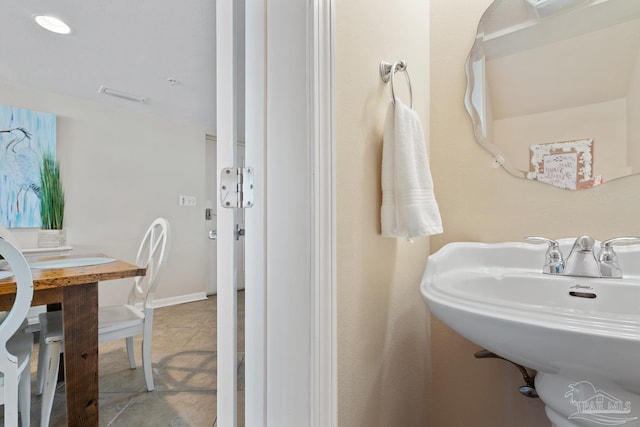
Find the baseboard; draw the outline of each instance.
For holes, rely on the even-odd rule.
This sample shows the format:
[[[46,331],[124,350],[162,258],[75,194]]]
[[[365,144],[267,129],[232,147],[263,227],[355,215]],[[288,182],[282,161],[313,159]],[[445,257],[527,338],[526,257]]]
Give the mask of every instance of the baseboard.
[[[208,298],[205,292],[199,292],[197,293],[189,294],[159,299],[154,299],[153,304],[154,308],[164,307],[186,303],[204,300]]]

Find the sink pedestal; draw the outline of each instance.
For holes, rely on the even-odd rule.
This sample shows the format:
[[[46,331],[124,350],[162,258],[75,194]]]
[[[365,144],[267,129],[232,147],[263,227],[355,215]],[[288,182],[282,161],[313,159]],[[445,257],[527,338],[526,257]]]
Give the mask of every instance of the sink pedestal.
[[[598,380],[588,379],[572,380],[561,376],[538,372],[535,382],[537,392],[545,404],[545,409],[547,416],[555,427],[573,427],[578,426],[592,427],[603,425],[635,426],[640,425],[640,395],[621,388]]]

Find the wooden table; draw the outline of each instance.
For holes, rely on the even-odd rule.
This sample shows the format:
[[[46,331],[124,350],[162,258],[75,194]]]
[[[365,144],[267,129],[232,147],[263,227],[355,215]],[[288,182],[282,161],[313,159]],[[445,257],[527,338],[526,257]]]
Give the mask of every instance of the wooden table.
[[[32,306],[56,303],[61,303],[63,312],[65,383],[68,426],[98,426],[98,282],[146,275],[146,269],[119,260],[111,263],[81,267],[41,270],[33,269],[34,292]],[[15,283],[13,277],[0,281],[0,310],[9,310],[15,298]],[[78,258],[104,256],[100,254],[71,255],[41,258],[37,260]]]

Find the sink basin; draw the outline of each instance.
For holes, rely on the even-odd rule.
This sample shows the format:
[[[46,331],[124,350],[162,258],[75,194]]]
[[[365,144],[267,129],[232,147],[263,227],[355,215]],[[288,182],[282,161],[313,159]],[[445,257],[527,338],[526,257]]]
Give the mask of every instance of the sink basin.
[[[623,424],[622,419],[636,420],[640,414],[640,292],[640,246],[616,248],[624,275],[623,279],[573,277],[542,274],[546,246],[523,243],[451,243],[429,257],[421,285],[421,291],[432,313],[467,339],[507,359],[538,371],[536,389],[546,405],[547,414],[555,426],[593,425],[594,419],[587,419],[584,424],[572,414],[579,408],[571,392],[580,381],[591,384],[595,393],[599,392],[625,399],[623,403],[631,403],[632,413],[595,415],[615,418],[611,425]],[[562,252],[566,255],[575,239],[560,240]]]
[[[71,258],[57,259],[38,261],[34,261],[29,263],[30,268],[35,269],[45,269],[68,268],[104,264],[114,262],[115,258],[103,257],[80,257],[76,258]]]

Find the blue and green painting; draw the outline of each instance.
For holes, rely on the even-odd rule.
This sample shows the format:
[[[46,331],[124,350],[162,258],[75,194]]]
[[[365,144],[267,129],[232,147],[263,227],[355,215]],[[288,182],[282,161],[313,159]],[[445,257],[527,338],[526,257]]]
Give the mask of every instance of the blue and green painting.
[[[9,228],[39,228],[41,224],[40,213],[40,166],[43,153],[50,152],[55,159],[56,151],[56,118],[54,114],[41,112],[10,106],[0,105],[0,225]]]

